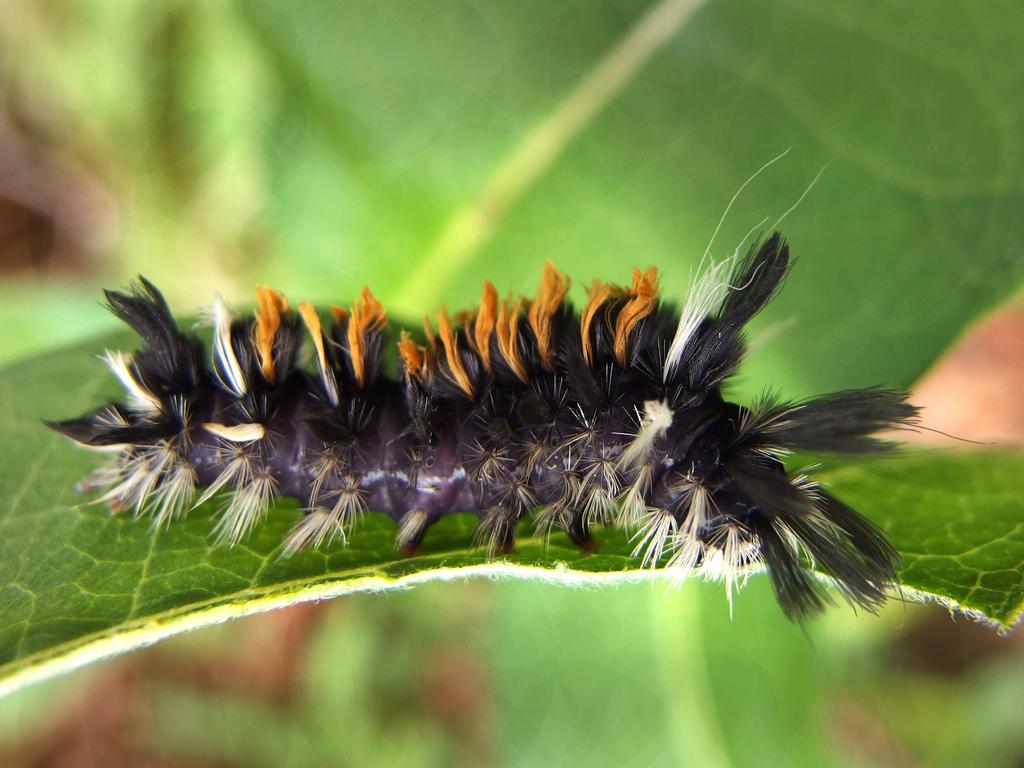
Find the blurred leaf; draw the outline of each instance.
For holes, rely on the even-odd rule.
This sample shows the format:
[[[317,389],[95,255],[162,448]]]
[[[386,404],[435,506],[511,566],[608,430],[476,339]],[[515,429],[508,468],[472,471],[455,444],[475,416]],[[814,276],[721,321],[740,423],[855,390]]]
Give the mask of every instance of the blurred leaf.
[[[89,0],[60,0],[50,5],[14,0],[0,4],[0,50],[7,98],[0,107],[0,127],[39,154],[42,168],[66,169],[78,183],[42,198],[62,226],[80,234],[75,238],[90,279],[124,281],[141,272],[161,283],[167,296],[193,310],[201,301],[194,288],[197,283],[211,284],[230,297],[240,295],[232,281],[241,274],[248,296],[253,282],[244,269],[262,249],[260,218],[266,186],[262,154],[268,89],[261,54],[229,3],[130,0],[99,6]],[[4,156],[0,160],[6,186],[31,191],[40,181]],[[26,307],[22,314],[45,323],[45,306]]]
[[[148,711],[162,754],[256,766],[334,765],[340,755],[359,755],[359,765],[543,765],[715,767],[737,765],[842,766],[842,755],[828,755],[829,696],[834,693],[829,654],[776,610],[767,581],[758,579],[737,598],[733,620],[720,585],[694,583],[668,593],[659,584],[629,584],[601,590],[560,590],[540,583],[434,584],[384,599],[355,596],[335,605],[311,652],[293,710],[274,710],[256,697],[181,690],[162,693]],[[473,702],[456,711],[480,728],[476,740],[452,724],[451,685]],[[462,748],[453,753],[436,748],[452,741]],[[485,600],[490,610],[464,610]],[[799,738],[778,739],[778,734],[799,734]],[[822,634],[816,625],[811,632],[817,642]]]
[[[7,503],[0,519],[0,677],[0,690],[189,628],[302,600],[470,574],[510,572],[509,564],[523,567],[515,574],[566,583],[610,575],[640,578],[623,531],[603,531],[600,554],[585,556],[559,535],[546,547],[526,532],[509,561],[487,564],[483,552],[468,549],[475,516],[452,515],[429,532],[421,556],[401,560],[393,550],[394,523],[380,515],[370,515],[348,546],[279,560],[279,543],[297,514],[294,502],[280,503],[251,539],[232,549],[210,547],[216,501],[163,530],[153,531],[146,520],[109,516],[103,509],[84,505],[73,484],[96,466],[96,458],[43,427],[39,419],[76,414],[116,393],[113,380],[91,355],[104,344],[92,344],[6,369],[0,382],[0,444],[3,448],[0,495]],[[896,545],[906,552],[905,585],[1009,624],[1021,612],[1024,572],[1024,501],[1018,491],[1024,456],[935,453],[848,467],[826,475],[839,493],[889,529]]]
[[[0,287],[0,366],[8,365],[16,360],[67,346],[116,328],[117,320],[107,312],[99,311],[101,294],[98,286],[88,291],[65,284],[51,284],[41,288],[33,283],[10,282]]]
[[[393,594],[386,600],[371,596],[354,596],[324,614],[326,619],[310,644],[294,650],[305,661],[295,680],[296,695],[287,708],[253,695],[222,692],[214,698],[207,692],[174,685],[157,692],[141,735],[159,749],[158,753],[191,762],[201,759],[221,761],[230,765],[313,768],[317,766],[439,766],[492,764],[474,753],[484,745],[474,744],[474,729],[451,722],[460,718],[489,728],[485,679],[475,679],[471,665],[483,616],[473,610],[488,593],[477,584],[462,583]],[[454,711],[445,697],[452,685],[464,687],[481,696],[474,711]],[[451,643],[457,644],[460,667],[445,674],[445,666],[453,662],[446,652]]]
[[[505,713],[505,750],[511,766],[572,763],[590,766],[632,765],[713,768],[750,765],[843,766],[842,755],[827,753],[825,746],[829,680],[821,652],[798,627],[786,621],[775,606],[768,580],[757,578],[736,598],[733,621],[720,584],[691,583],[668,594],[660,584],[634,584],[597,591],[555,591],[536,584],[505,584],[492,619],[494,673],[501,711]],[[799,738],[780,738],[780,734],[799,734]]]
[[[582,287],[592,278],[626,280],[631,266],[658,265],[668,296],[680,295],[731,196],[756,169],[788,147],[791,152],[744,190],[717,238],[713,254],[730,253],[750,229],[768,227],[793,204],[824,165],[819,182],[783,224],[799,261],[782,296],[759,321],[770,342],[756,350],[743,375],[751,390],[775,385],[796,396],[858,385],[909,385],[971,318],[1018,289],[1024,279],[1019,213],[1024,207],[1024,108],[1017,75],[1024,67],[1024,6],[1015,2],[881,5],[864,0],[696,4],[683,0],[639,4],[622,0],[506,3],[499,0],[329,4],[262,1],[238,5],[263,45],[280,84],[276,127],[265,141],[272,175],[270,211],[282,258],[269,261],[259,278],[324,301],[350,296],[368,282],[389,308],[414,318],[443,301],[450,307],[473,303],[485,277],[503,290],[532,291],[544,260],[553,259]]]

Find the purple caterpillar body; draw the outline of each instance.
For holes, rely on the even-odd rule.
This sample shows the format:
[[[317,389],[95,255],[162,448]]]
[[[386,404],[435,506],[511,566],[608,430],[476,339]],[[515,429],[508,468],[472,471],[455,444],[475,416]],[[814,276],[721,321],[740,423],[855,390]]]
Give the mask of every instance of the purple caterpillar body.
[[[404,331],[398,341],[401,368],[393,379],[380,370],[389,328],[381,305],[366,288],[349,312],[335,307],[328,325],[308,303],[291,309],[282,294],[261,286],[254,319],[233,319],[221,300],[214,303],[212,365],[196,337],[180,331],[159,291],[144,279],[128,293],[106,292],[111,310],[140,334],[144,347],[131,356],[108,350],[105,360],[127,389],[127,403],[112,403],[87,416],[49,425],[83,445],[112,453],[114,461],[89,479],[115,510],[128,505],[164,524],[226,487],[232,490],[217,526],[219,541],[238,542],[261,520],[274,496],[295,496],[306,510],[284,544],[285,554],[346,536],[357,516],[367,510],[387,514],[398,523],[398,547],[414,552],[431,524],[448,513],[474,511],[480,518],[479,533],[493,553],[509,551],[518,519],[533,512],[540,530],[562,529],[581,547],[590,548],[593,524],[616,525],[632,532],[641,562],[733,581],[752,566],[765,565],[783,610],[797,618],[821,609],[829,596],[811,568],[829,576],[849,602],[871,609],[881,603],[895,578],[896,553],[878,528],[805,476],[788,472],[780,459],[793,450],[856,454],[890,449],[873,433],[914,423],[916,410],[901,392],[875,388],[837,393],[801,403],[767,398],[749,407],[723,401],[720,384],[736,370],[744,354],[743,325],[772,298],[790,266],[788,247],[777,232],[741,256],[714,265],[695,281],[682,309],[659,303],[656,271],[635,270],[630,288],[594,282],[580,314],[564,301],[570,281],[548,264],[535,299],[501,299],[487,282],[479,306],[452,319],[442,309],[421,346]],[[304,335],[311,336],[315,373],[300,365],[299,353]]]

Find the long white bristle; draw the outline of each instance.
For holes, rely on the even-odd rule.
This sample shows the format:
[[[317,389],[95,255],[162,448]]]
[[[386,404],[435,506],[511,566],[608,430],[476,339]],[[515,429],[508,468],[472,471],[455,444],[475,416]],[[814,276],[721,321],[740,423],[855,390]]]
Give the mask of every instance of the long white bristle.
[[[676,332],[667,352],[663,368],[663,380],[667,381],[675,372],[688,345],[692,340],[704,319],[718,311],[729,287],[728,276],[735,258],[729,258],[713,264],[695,279],[692,283],[678,321]]]
[[[214,333],[213,346],[216,364],[214,367],[219,379],[224,386],[238,397],[243,397],[247,392],[248,386],[232,345],[231,333],[232,317],[222,297],[218,294],[215,298],[212,308],[212,312],[214,324]]]
[[[344,527],[335,515],[328,509],[318,507],[300,517],[287,536],[282,554],[283,557],[288,557],[308,547],[317,548],[338,538],[343,542],[347,541]]]
[[[635,479],[620,499],[619,515],[616,523],[621,527],[629,529],[637,526],[648,509],[646,502],[646,496],[651,486],[653,471],[651,464],[647,463],[639,468]]]
[[[425,510],[413,508],[404,514],[400,522],[399,529],[396,536],[396,547],[403,548],[410,546],[422,533],[429,519],[428,514]]]
[[[128,395],[128,406],[133,410],[139,412],[158,413],[164,408],[160,399],[143,385],[133,374],[130,365],[132,358],[119,351],[107,349],[104,354],[103,358],[111,370],[124,386]]]
[[[264,518],[271,500],[276,494],[276,484],[272,476],[264,472],[253,476],[249,482],[237,487],[232,495],[228,506],[215,527],[217,543],[236,544],[248,535],[256,524]]]
[[[657,508],[651,508],[643,518],[641,526],[631,539],[637,543],[632,553],[633,558],[642,556],[641,568],[656,567],[664,551],[669,538],[675,531],[677,527],[677,522],[672,514],[665,510]]]
[[[673,421],[673,412],[666,400],[646,400],[644,404],[644,410],[637,433],[623,451],[618,460],[619,468],[630,468],[635,467],[647,461],[656,440],[667,432]]]

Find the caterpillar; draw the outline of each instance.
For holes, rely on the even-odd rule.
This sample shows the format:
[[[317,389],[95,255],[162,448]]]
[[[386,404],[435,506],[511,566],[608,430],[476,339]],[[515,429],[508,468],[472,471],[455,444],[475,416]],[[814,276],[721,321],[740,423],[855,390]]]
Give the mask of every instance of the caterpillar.
[[[197,336],[178,327],[162,294],[142,276],[125,291],[105,291],[109,309],[139,334],[143,346],[132,355],[107,350],[104,360],[126,389],[126,398],[74,419],[46,424],[81,445],[112,454],[112,462],[83,481],[82,487],[107,489],[98,501],[152,515],[156,526],[165,525],[223,489],[231,489],[214,530],[218,542],[238,543],[262,520],[275,496],[296,497],[304,512],[283,544],[283,555],[347,538],[358,516],[372,509],[397,522],[397,548],[414,554],[431,525],[450,512],[476,512],[477,538],[495,556],[512,550],[517,521],[532,513],[540,534],[562,530],[584,551],[593,549],[592,527],[614,525],[632,534],[639,564],[724,579],[730,592],[739,576],[763,565],[784,613],[796,620],[822,610],[832,599],[817,570],[853,605],[875,611],[896,581],[897,554],[880,529],[816,483],[810,473],[788,471],[783,460],[792,451],[866,455],[894,447],[876,433],[915,424],[917,411],[904,392],[875,387],[793,402],[767,394],[748,407],[723,399],[722,383],[738,369],[745,352],[744,325],[775,296],[790,267],[789,245],[777,231],[697,275],[681,308],[660,300],[657,270],[634,270],[629,287],[594,281],[579,313],[565,300],[571,281],[548,262],[535,298],[503,297],[486,281],[478,306],[452,316],[443,308],[424,323],[422,343],[405,330],[395,338],[382,305],[367,287],[348,310],[332,306],[329,321],[307,302],[291,307],[283,293],[260,285],[253,318],[235,318],[219,297],[209,311],[213,337],[210,363]],[[382,370],[391,343],[397,343],[396,376]],[[300,359],[308,335],[312,364]]]

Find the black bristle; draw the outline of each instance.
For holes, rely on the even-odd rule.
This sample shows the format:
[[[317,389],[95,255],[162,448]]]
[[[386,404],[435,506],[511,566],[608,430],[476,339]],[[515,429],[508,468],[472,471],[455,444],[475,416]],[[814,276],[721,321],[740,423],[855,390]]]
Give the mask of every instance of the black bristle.
[[[772,437],[795,449],[845,454],[876,453],[891,448],[893,443],[873,437],[873,433],[914,425],[919,409],[907,402],[908,395],[904,392],[875,388],[837,392],[785,408],[785,418],[770,429]]]
[[[138,333],[144,342],[143,349],[136,354],[134,363],[150,388],[158,394],[174,394],[187,392],[195,388],[200,381],[203,355],[198,339],[183,334],[174,320],[162,293],[151,283],[140,275],[138,285],[129,286],[129,293],[104,291],[111,312]]]
[[[860,558],[874,569],[878,583],[894,583],[896,579],[896,565],[900,559],[898,553],[880,528],[822,488],[818,488],[815,492],[817,507],[826,518],[844,532]]]
[[[715,386],[734,372],[740,364],[744,355],[743,326],[772,299],[784,279],[789,265],[789,248],[779,233],[775,233],[766,240],[753,245],[731,273],[720,312],[704,323],[690,357],[685,363],[690,386],[696,390]]]
[[[730,278],[729,285],[718,320],[722,324],[731,328],[739,329],[758,313],[775,295],[787,273],[789,262],[789,247],[779,232],[775,232],[765,240],[751,246],[745,258],[738,263]]]
[[[810,495],[792,483],[784,473],[778,462],[773,461],[774,467],[759,466],[751,457],[737,456],[728,461],[724,468],[735,486],[761,514],[771,519],[778,518],[785,520],[805,517],[813,510],[813,500]]]
[[[821,611],[829,600],[822,586],[806,566],[797,553],[778,531],[776,521],[756,517],[751,523],[760,541],[761,549],[776,596],[783,610],[790,618],[798,620]]]
[[[93,441],[99,436],[95,419],[91,414],[83,417],[60,421],[43,420],[44,425],[76,442],[88,445],[98,445]]]

